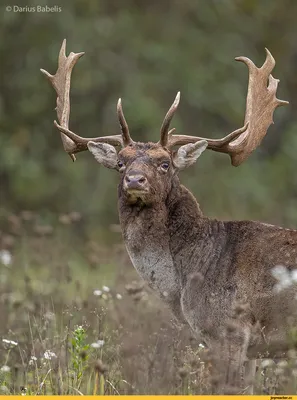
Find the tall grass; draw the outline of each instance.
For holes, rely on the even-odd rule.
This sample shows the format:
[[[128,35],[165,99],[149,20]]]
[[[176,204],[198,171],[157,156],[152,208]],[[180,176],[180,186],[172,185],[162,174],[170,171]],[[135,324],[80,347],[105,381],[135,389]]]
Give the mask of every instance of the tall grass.
[[[27,212],[16,215],[4,215],[1,226],[0,275],[0,394],[72,394],[77,395],[96,394],[211,394],[210,370],[212,366],[208,352],[192,335],[188,328],[178,325],[164,304],[153,295],[136,274],[129,260],[117,227],[112,226],[108,235],[112,240],[112,244],[103,244],[98,233],[86,232],[78,214],[56,217],[56,223],[51,223],[37,215]],[[296,353],[292,350],[287,361],[280,362],[269,360],[260,361],[255,382],[255,393],[296,393],[297,371]]]

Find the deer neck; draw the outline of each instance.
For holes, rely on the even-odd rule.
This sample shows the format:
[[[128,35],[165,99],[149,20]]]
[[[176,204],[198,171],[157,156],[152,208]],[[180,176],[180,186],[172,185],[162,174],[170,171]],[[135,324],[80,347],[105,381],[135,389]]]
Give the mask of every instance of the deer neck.
[[[148,284],[152,288],[158,292],[160,296],[169,302],[180,292],[181,285],[180,278],[180,272],[176,270],[172,252],[172,237],[182,229],[192,229],[193,221],[197,222],[202,216],[199,206],[194,197],[189,191],[180,184],[177,176],[173,181],[172,188],[165,202],[161,201],[150,206],[137,205],[131,206],[126,203],[124,197],[119,189],[119,213],[121,226],[126,247],[132,262],[137,271]],[[182,214],[178,215],[174,210],[182,209]]]
[[[168,206],[168,232],[170,239],[170,250],[171,256],[174,261],[174,265],[179,275],[179,282],[182,289],[186,284],[188,278],[193,274],[198,274],[204,277],[210,274],[217,274],[217,266],[222,252],[226,246],[226,234],[225,223],[222,221],[214,220],[204,216],[194,196],[187,188],[182,185],[178,185],[174,190],[174,195],[169,197]]]

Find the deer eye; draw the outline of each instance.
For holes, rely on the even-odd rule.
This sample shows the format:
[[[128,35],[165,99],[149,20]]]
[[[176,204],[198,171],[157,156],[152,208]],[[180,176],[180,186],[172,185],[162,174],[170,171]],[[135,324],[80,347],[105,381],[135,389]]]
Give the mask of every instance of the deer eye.
[[[164,162],[161,164],[161,168],[165,171],[167,171],[169,168],[169,163],[168,162]]]
[[[122,161],[118,161],[117,166],[118,164],[118,167],[120,170],[124,168],[124,163]]]

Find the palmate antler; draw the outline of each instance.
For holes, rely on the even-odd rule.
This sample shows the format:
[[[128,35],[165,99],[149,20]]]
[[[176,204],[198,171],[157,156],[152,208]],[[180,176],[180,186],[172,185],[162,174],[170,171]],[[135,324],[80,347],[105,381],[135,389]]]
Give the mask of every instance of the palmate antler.
[[[200,140],[207,140],[208,144],[208,149],[215,151],[230,154],[232,165],[237,166],[246,160],[249,156],[260,144],[266,134],[269,127],[273,122],[273,112],[279,106],[288,104],[288,102],[276,98],[276,93],[279,80],[272,77],[271,73],[275,65],[275,61],[270,52],[266,48],[266,60],[261,68],[257,68],[251,60],[245,57],[239,57],[235,59],[245,63],[249,70],[249,79],[244,126],[221,139],[212,139],[183,135],[172,135],[173,130],[169,131],[170,122],[178,106],[180,95],[178,93],[174,102],[165,117],[161,130],[161,135],[160,144],[165,147],[170,148],[176,145],[181,145],[190,143],[194,143]]]
[[[167,113],[162,124],[159,143],[164,147],[171,148],[176,145],[181,145],[204,140],[208,141],[208,149],[218,152],[230,154],[232,165],[237,166],[246,160],[249,156],[260,144],[266,134],[269,127],[273,122],[273,114],[276,107],[288,104],[288,102],[276,98],[276,92],[279,81],[270,75],[276,63],[270,52],[266,49],[266,60],[261,68],[257,68],[251,60],[245,57],[239,57],[235,59],[245,63],[249,70],[249,77],[244,126],[220,139],[213,139],[184,135],[173,135],[174,129],[169,130],[171,121],[178,107],[180,96],[179,91],[174,102]],[[117,111],[121,129],[121,135],[116,135],[91,138],[81,137],[69,130],[70,100],[70,83],[72,70],[77,61],[84,53],[71,53],[67,58],[65,54],[66,40],[64,40],[59,54],[58,69],[55,75],[51,75],[46,70],[41,70],[49,80],[57,93],[57,114],[59,123],[54,122],[60,132],[65,151],[75,160],[74,153],[87,150],[88,141],[102,142],[121,147],[134,143],[130,136],[129,129],[122,110],[121,99],[118,100]]]
[[[49,79],[57,94],[57,105],[56,110],[59,123],[58,124],[55,120],[54,123],[60,131],[63,144],[65,151],[69,154],[73,161],[76,159],[74,153],[88,150],[87,144],[89,141],[98,142],[102,142],[117,146],[118,145],[123,147],[129,145],[132,141],[126,121],[122,110],[121,99],[118,100],[117,111],[122,133],[121,135],[117,135],[92,138],[84,138],[77,135],[69,130],[70,102],[70,86],[72,69],[78,60],[85,53],[75,53],[71,52],[67,58],[66,55],[66,38],[62,44],[59,55],[57,72],[54,76],[41,68],[41,72]]]

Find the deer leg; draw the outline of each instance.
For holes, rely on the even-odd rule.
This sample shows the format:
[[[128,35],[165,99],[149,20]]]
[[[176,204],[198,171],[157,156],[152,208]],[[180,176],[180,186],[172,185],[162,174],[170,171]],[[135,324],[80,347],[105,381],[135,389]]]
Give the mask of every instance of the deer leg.
[[[247,362],[246,360],[244,371],[244,381],[245,389],[244,394],[249,395],[253,395],[254,393],[254,382],[256,373],[257,361],[258,360],[248,360]]]
[[[212,377],[213,389],[216,394],[239,394],[243,392],[246,387],[244,377],[244,363],[246,360],[246,355],[250,334],[248,328],[233,323],[227,326],[226,332],[223,336],[220,341],[214,341],[211,345],[213,371],[212,372]]]

